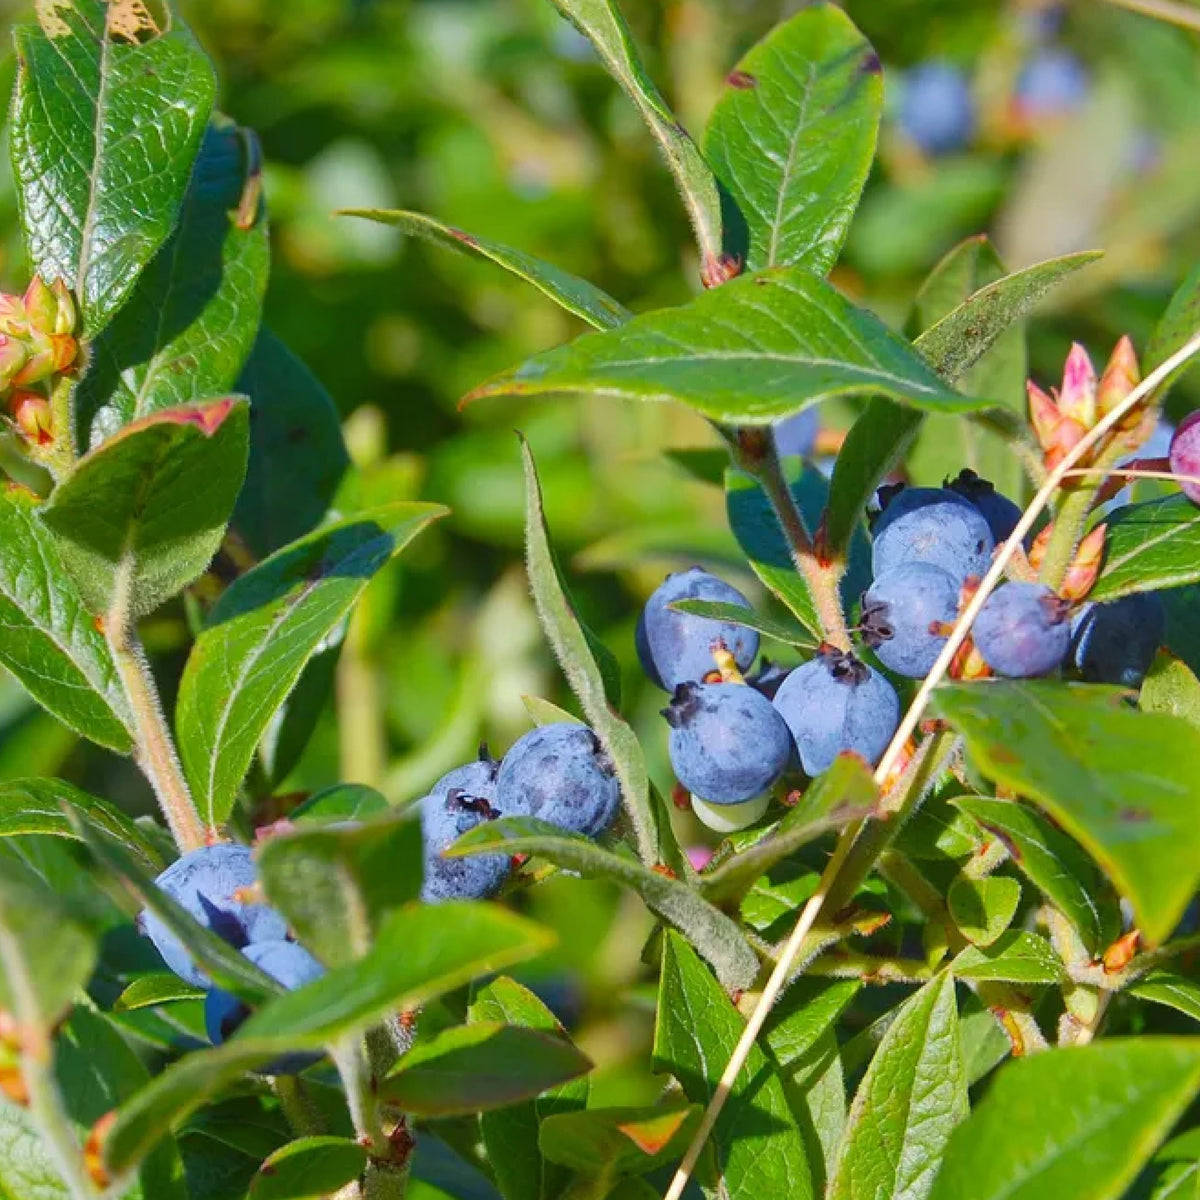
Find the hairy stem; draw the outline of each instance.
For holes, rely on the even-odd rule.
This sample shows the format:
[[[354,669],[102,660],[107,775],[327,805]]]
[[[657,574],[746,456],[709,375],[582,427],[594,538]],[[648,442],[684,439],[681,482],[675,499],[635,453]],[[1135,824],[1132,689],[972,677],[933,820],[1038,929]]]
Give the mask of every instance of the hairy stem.
[[[1113,444],[1106,448],[1097,456],[1095,464],[1096,476],[1065,492],[1056,512],[1045,555],[1039,574],[1040,580],[1055,591],[1062,585],[1083,535],[1098,492],[1111,468],[1128,452]]]
[[[136,634],[123,613],[113,613],[105,624],[106,637],[135,721],[135,759],[152,786],[175,842],[182,854],[207,844],[207,832],[199,817],[183,774],[173,740],[163,715],[160,697],[147,660]]]
[[[728,434],[734,456],[739,466],[758,481],[774,510],[797,570],[807,585],[825,641],[843,650],[851,650],[851,644],[839,593],[842,563],[823,563],[817,555],[812,537],[785,477],[769,429],[741,429]]]
[[[315,1105],[303,1079],[298,1076],[280,1075],[272,1078],[272,1086],[283,1114],[292,1132],[298,1137],[318,1135],[327,1132],[321,1115]]]

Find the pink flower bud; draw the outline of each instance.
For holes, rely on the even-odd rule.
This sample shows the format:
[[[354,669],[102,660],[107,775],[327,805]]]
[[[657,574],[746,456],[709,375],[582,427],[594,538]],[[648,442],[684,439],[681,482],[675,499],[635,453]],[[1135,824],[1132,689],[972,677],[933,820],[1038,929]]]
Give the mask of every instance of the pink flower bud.
[[[12,396],[9,407],[16,424],[28,441],[39,446],[49,445],[53,441],[52,414],[48,401],[38,393],[17,390]]]
[[[0,388],[6,388],[11,385],[15,377],[21,370],[26,362],[28,356],[26,347],[23,343],[10,336],[0,334]]]
[[[23,298],[24,308],[29,325],[35,330],[47,335],[54,332],[57,320],[58,301],[52,290],[36,273],[28,285]]]
[[[1097,405],[1100,416],[1105,416],[1125,400],[1142,379],[1137,356],[1129,336],[1123,336],[1116,345],[1107,363],[1097,388]]]
[[[1097,419],[1097,383],[1094,369],[1086,350],[1078,343],[1074,343],[1065,363],[1061,393],[1058,399],[1058,409],[1063,416],[1074,420],[1086,430],[1092,429]]]
[[[56,352],[50,336],[42,333],[31,330],[25,344],[27,355],[25,362],[11,378],[11,382],[19,386],[40,382],[50,377],[55,371]]]

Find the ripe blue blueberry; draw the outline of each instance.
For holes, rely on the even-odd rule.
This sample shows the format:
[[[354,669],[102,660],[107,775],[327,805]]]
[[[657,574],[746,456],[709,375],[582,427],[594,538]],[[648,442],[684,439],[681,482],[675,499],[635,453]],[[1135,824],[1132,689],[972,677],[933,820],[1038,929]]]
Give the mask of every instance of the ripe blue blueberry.
[[[501,766],[483,751],[479,760],[455,769],[442,778],[420,803],[424,854],[424,876],[421,897],[429,903],[453,899],[481,899],[492,895],[500,888],[510,871],[511,860],[508,855],[493,854],[446,858],[442,854],[461,835],[496,816],[497,777]]]
[[[741,670],[749,669],[758,653],[759,635],[757,631],[736,624],[675,611],[668,605],[686,599],[715,601],[750,609],[750,604],[743,595],[730,585],[699,567],[669,575],[648,600],[639,619],[636,640],[638,656],[645,673],[656,685],[673,692],[679,683],[700,680],[717,668],[711,652],[720,643],[732,654]]]
[[[818,414],[815,406],[776,421],[773,427],[777,454],[810,457],[814,452],[819,426]]]
[[[780,778],[791,756],[792,746],[788,728],[770,701],[752,687],[731,683],[683,683],[676,689],[670,705],[662,711],[670,726],[669,755],[678,781],[695,796],[714,804],[739,804],[760,796]]]
[[[900,567],[876,579],[863,598],[861,621],[865,640],[885,666],[899,674],[922,679],[932,667],[945,642],[957,615],[960,587],[946,572],[927,563],[913,562]]]
[[[289,940],[272,940],[252,944],[242,949],[245,957],[288,990],[295,990],[325,974],[323,966],[303,947]],[[206,995],[204,1010],[206,1032],[213,1046],[221,1045],[233,1035],[250,1014],[250,1008],[231,993],[215,988]],[[261,1073],[271,1075],[296,1074],[319,1060],[320,1054],[298,1053],[281,1057],[261,1069]]]
[[[556,723],[537,727],[520,738],[509,750],[501,764],[497,784],[496,802],[502,816],[531,816],[590,837],[597,837],[615,821],[620,805],[620,791],[613,767],[594,732],[585,726],[569,723]]]
[[[970,575],[982,576],[988,568],[995,542],[987,521],[979,510],[966,498],[946,488],[904,488],[889,497],[873,528],[872,561],[874,578],[878,578],[908,563],[923,562],[942,568],[960,585]]]
[[[1027,582],[1011,582],[999,588],[988,598],[974,624],[972,632],[976,646],[987,665],[1000,676],[1023,678],[1046,675],[1057,669],[1067,654],[1072,639],[1068,603],[1043,584]]]
[[[1022,515],[1022,509],[1009,498],[996,490],[991,482],[980,477],[969,469],[963,469],[955,480],[947,484],[948,488],[967,499],[981,512],[988,524],[995,543],[999,544],[1007,539],[1016,527]]]
[[[240,844],[221,843],[199,848],[181,857],[157,876],[156,885],[185,909],[201,924],[240,950],[256,942],[284,939],[288,930],[284,918],[264,903],[244,903],[234,895],[257,884],[257,874],[249,848]],[[199,987],[207,987],[210,982],[206,974],[199,969],[182,943],[152,911],[145,910],[141,917],[142,927],[170,969],[183,980]]]
[[[928,155],[941,155],[963,148],[971,138],[975,123],[975,113],[967,78],[958,67],[943,61],[928,61],[912,69],[903,82],[899,110],[900,125],[907,137]]]
[[[816,776],[828,769],[840,752],[856,752],[873,765],[882,755],[899,724],[900,710],[898,694],[883,676],[850,654],[824,647],[815,657],[792,672],[780,688],[773,702],[790,729],[806,774]]]
[[[1074,663],[1085,680],[1135,688],[1140,686],[1166,633],[1166,609],[1157,593],[1136,593],[1106,604],[1088,604],[1081,609],[1072,622],[1072,655]]]
[[[1079,59],[1068,51],[1056,47],[1037,51],[1023,66],[1018,76],[1015,93],[1016,104],[1023,115],[1032,118],[1043,118],[1063,115],[1078,109],[1086,98],[1089,85],[1088,72]]]

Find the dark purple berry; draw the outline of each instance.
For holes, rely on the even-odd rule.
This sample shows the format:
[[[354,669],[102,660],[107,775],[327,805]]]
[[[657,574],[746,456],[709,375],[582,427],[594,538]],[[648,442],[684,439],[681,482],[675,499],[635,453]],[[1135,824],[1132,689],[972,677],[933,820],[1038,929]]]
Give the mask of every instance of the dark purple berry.
[[[1058,668],[1069,650],[1071,638],[1069,604],[1043,583],[1011,582],[1001,587],[988,598],[976,620],[972,631],[976,646],[987,665],[1000,676],[1023,678],[1047,675]]]
[[[1072,655],[1075,665],[1085,680],[1135,688],[1141,685],[1166,634],[1166,609],[1158,593],[1136,593],[1106,604],[1088,604],[1081,609],[1072,622]]]
[[[806,774],[816,776],[828,769],[841,752],[855,752],[872,764],[881,757],[899,724],[900,710],[898,694],[883,676],[850,654],[827,648],[789,674],[773,701],[791,732]]]
[[[957,492],[946,488],[904,488],[890,496],[874,524],[872,554],[873,575],[877,578],[909,563],[924,562],[942,568],[960,585],[970,575],[982,576],[988,568],[995,542],[987,521],[977,507]]]
[[[1200,410],[1190,414],[1181,421],[1173,434],[1169,451],[1169,460],[1171,472],[1200,478]],[[1194,503],[1200,505],[1200,483],[1183,481],[1180,485],[1182,492]]]
[[[930,564],[917,562],[904,565],[876,579],[863,598],[861,623],[865,640],[886,668],[908,677],[922,678],[929,672],[946,641],[957,615],[960,588],[946,572]]]
[[[695,796],[714,804],[740,804],[761,795],[777,781],[790,759],[792,747],[788,729],[771,702],[752,687],[731,683],[683,683],[676,690],[670,705],[662,711],[671,727],[669,754],[678,781]]]
[[[753,664],[759,645],[759,632],[744,626],[677,611],[668,606],[676,602],[691,599],[721,602],[750,610],[750,605],[744,596],[729,584],[698,567],[670,575],[648,599],[639,619],[636,640],[637,650],[643,669],[653,683],[671,692],[679,683],[700,680],[717,668],[712,651],[722,644],[733,656],[743,672]]]

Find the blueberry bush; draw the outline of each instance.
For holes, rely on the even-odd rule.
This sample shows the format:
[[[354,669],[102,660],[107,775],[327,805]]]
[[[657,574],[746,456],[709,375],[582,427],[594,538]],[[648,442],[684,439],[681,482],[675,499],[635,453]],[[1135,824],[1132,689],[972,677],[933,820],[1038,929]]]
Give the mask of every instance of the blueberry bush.
[[[637,38],[611,0],[555,0],[555,37],[610,77],[661,153],[694,240],[677,281],[620,297],[547,259],[409,209],[347,205],[336,227],[415,238],[497,267],[562,311],[567,334],[510,366],[483,354],[462,399],[468,415],[509,402],[604,414],[663,400],[687,413],[696,444],[669,451],[679,483],[722,505],[729,534],[655,536],[679,568],[647,587],[614,640],[593,630],[594,596],[554,535],[573,463],[543,492],[540,438],[487,443],[519,470],[524,587],[568,691],[538,676],[507,745],[464,750],[520,625],[521,600],[494,614],[453,702],[421,632],[401,629],[391,661],[416,729],[425,703],[453,716],[386,770],[377,656],[408,588],[453,592],[440,526],[453,519],[362,421],[346,423],[319,382],[268,325],[270,175],[257,134],[218,109],[215,67],[178,10],[153,0],[41,0],[17,31],[8,143],[25,278],[0,300],[0,663],[68,752],[26,738],[6,713],[0,756],[0,1196],[7,1200],[438,1200],[631,1200],[705,1196],[859,1200],[1154,1200],[1195,1195],[1200,1175],[1197,894],[1200,889],[1200,448],[1185,370],[1200,348],[1200,270],[1155,308],[1144,344],[1112,337],[1101,368],[1070,335],[1057,350],[1058,387],[1025,379],[1036,308],[1098,269],[1099,252],[1077,249],[1009,271],[982,235],[952,245],[888,325],[839,263],[871,172],[885,115],[881,57],[842,7],[814,2],[766,30],[727,71],[700,138],[688,133],[652,80]],[[886,151],[934,175],[981,134],[981,99],[959,63],[931,56],[902,77]],[[1050,41],[1012,72],[1008,138],[1089,104],[1089,70]],[[576,964],[609,957],[607,1025],[581,1023],[569,986],[536,966],[558,954]],[[341,768],[314,784],[322,744],[332,728]],[[486,456],[473,456],[460,492],[487,491]],[[451,614],[441,645],[477,637]]]

